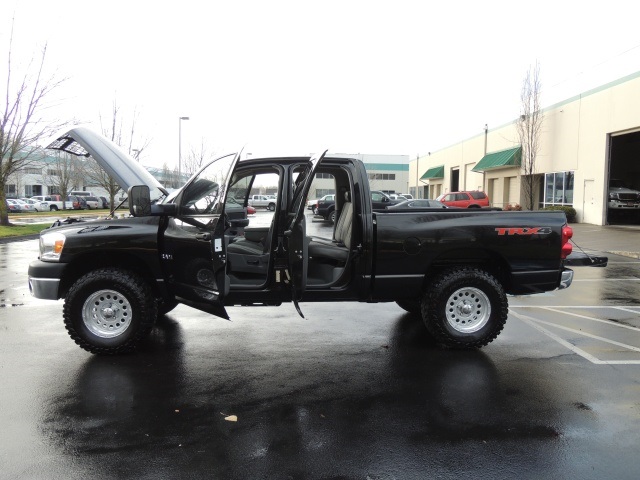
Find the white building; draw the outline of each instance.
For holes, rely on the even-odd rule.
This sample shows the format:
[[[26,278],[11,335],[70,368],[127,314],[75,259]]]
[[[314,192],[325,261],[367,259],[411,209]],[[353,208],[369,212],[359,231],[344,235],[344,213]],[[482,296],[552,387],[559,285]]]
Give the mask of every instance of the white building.
[[[536,171],[540,183],[535,199],[536,209],[551,205],[569,205],[576,209],[578,222],[602,225],[614,220],[607,212],[609,182],[613,179],[623,179],[628,186],[640,190],[640,71],[545,108]],[[493,206],[504,207],[508,204],[524,204],[520,163],[520,146],[514,120],[500,127],[488,129],[478,135],[412,161],[409,167],[410,190],[417,192],[420,198],[434,198],[440,194],[458,190],[486,190]]]
[[[348,158],[352,158],[360,160],[364,163],[369,179],[370,187],[373,190],[379,190],[388,193],[408,193],[409,185],[409,155],[401,155],[362,154],[328,154],[327,157]],[[312,185],[309,194],[309,198],[321,198],[325,195],[334,193],[335,184],[332,177],[328,178],[323,178],[323,174],[318,174]]]

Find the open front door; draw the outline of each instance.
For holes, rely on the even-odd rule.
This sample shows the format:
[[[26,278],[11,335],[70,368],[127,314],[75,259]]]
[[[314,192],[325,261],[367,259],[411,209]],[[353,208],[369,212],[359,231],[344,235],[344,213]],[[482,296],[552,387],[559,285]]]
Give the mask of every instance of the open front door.
[[[328,151],[324,150],[321,154],[316,154],[310,159],[308,164],[305,168],[297,177],[293,185],[293,191],[288,211],[291,221],[285,235],[288,239],[288,256],[292,293],[292,300],[300,316],[304,318],[298,303],[306,287],[308,260],[308,239],[306,235],[305,213],[306,205],[304,201],[308,194],[318,166]]]
[[[177,215],[169,220],[163,236],[163,266],[169,273],[168,278],[179,302],[223,318],[229,318],[224,305],[224,298],[229,290],[229,280],[226,273],[226,247],[224,235],[226,226],[225,201],[231,176],[240,156],[240,153],[216,159],[204,168],[188,182],[176,197]]]

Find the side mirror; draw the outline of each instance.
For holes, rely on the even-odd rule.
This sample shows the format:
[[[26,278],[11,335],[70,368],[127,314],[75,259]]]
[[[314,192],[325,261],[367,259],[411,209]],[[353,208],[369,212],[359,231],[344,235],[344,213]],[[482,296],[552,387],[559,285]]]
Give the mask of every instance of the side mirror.
[[[148,186],[144,185],[137,185],[129,188],[128,193],[129,210],[131,214],[136,217],[147,216],[151,215],[151,209],[150,190]]]

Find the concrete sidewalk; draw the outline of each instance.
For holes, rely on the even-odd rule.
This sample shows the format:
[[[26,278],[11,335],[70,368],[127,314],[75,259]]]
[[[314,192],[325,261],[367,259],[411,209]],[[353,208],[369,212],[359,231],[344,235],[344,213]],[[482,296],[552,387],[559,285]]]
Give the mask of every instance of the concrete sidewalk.
[[[587,224],[570,224],[574,232],[573,239],[576,244],[583,249],[589,251],[596,251],[620,255],[635,258],[640,258],[640,225],[612,225],[602,226]],[[574,244],[574,252],[579,250]]]

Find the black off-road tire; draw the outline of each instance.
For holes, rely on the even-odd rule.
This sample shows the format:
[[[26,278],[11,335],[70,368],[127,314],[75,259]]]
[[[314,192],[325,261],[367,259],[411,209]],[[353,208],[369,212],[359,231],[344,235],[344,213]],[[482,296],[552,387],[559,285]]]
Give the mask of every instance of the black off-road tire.
[[[328,220],[332,222],[330,223],[335,223],[336,219],[336,212],[334,209],[328,216]]]
[[[416,314],[422,314],[421,304],[420,300],[416,299],[416,300],[405,299],[396,301],[397,305],[409,313]]]
[[[157,304],[151,288],[144,279],[130,271],[109,267],[95,270],[83,276],[72,285],[65,298],[63,313],[65,326],[70,336],[81,348],[96,354],[118,354],[134,350],[141,340],[147,336],[154,325],[157,315]]]
[[[463,267],[449,270],[439,274],[428,287],[423,297],[421,306],[423,320],[430,333],[441,343],[448,347],[465,349],[482,347],[494,340],[503,329],[508,313],[508,301],[503,288],[495,277],[483,270],[471,267]]]

